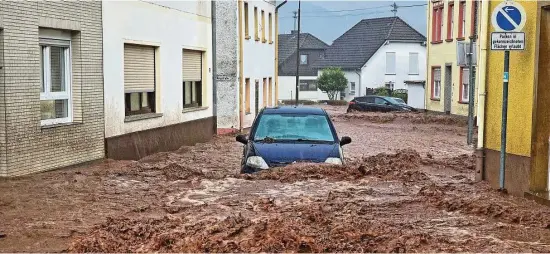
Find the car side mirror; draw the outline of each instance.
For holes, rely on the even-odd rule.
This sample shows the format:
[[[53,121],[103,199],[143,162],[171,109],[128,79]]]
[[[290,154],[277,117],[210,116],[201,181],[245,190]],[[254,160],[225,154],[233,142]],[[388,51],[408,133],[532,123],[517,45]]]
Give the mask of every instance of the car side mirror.
[[[387,102],[385,102],[385,105],[391,105],[391,103]]]
[[[248,139],[247,139],[246,135],[241,135],[243,134],[236,136],[236,141],[246,145],[248,143]]]
[[[345,136],[341,138],[340,142],[340,146],[343,146],[352,142],[352,139],[350,138],[351,137]]]

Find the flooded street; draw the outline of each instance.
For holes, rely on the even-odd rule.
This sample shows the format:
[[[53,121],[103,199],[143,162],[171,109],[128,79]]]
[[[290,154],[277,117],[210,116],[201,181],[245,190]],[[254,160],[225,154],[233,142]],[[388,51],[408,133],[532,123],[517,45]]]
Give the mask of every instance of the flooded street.
[[[24,251],[47,252],[61,251],[80,252],[550,252],[550,209],[527,200],[502,194],[489,188],[488,183],[474,183],[475,158],[466,143],[466,125],[465,120],[451,117],[419,114],[345,113],[345,107],[326,107],[340,135],[350,136],[354,142],[344,147],[348,163],[344,166],[297,164],[252,175],[238,175],[242,148],[233,136],[217,136],[207,143],[149,156],[139,161],[107,161],[99,163],[12,179],[0,179],[0,233],[5,234],[0,240],[0,252]]]

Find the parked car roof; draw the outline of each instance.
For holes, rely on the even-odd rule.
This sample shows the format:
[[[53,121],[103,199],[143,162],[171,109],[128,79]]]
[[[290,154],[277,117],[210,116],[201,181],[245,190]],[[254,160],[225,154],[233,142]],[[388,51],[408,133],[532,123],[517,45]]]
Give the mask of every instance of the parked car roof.
[[[326,113],[323,109],[314,107],[298,106],[278,106],[280,107],[266,108],[263,111],[264,114],[303,114],[322,115],[326,115]]]

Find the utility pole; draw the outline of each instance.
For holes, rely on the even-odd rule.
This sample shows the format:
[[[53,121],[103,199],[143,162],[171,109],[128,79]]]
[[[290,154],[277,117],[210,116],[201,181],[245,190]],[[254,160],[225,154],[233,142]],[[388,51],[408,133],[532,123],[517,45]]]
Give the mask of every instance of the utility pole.
[[[301,0],[299,0],[298,3],[298,19],[297,24],[298,22],[297,41],[296,60],[296,82],[295,87],[296,85],[295,102],[296,106],[298,106],[299,96],[299,76],[300,56],[300,32],[301,34],[300,27],[301,7]]]
[[[390,6],[394,8],[390,11],[394,13],[394,18],[397,14],[397,11],[398,7],[396,3],[395,2]]]
[[[292,30],[296,30],[297,20],[298,15],[297,17],[297,11],[293,11],[294,17],[293,15],[294,21],[294,29]]]

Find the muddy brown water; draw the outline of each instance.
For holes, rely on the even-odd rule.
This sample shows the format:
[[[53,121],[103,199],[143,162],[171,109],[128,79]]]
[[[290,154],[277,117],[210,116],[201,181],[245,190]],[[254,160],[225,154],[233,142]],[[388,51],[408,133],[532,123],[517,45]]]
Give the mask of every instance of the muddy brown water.
[[[465,143],[465,128],[462,123],[446,120],[431,122],[417,122],[405,117],[385,122],[373,121],[367,117],[346,117],[344,107],[328,107],[340,135],[352,136],[353,143],[344,148],[349,162],[344,166],[298,164],[249,176],[237,174],[242,147],[230,136],[215,137],[211,142],[191,147],[183,147],[177,151],[152,155],[139,161],[107,161],[95,165],[42,173],[20,178],[0,180],[0,232],[7,236],[0,238],[0,251],[135,252],[550,252],[550,212],[548,208],[523,199],[504,195],[492,190],[484,183],[474,183],[474,159]]]

